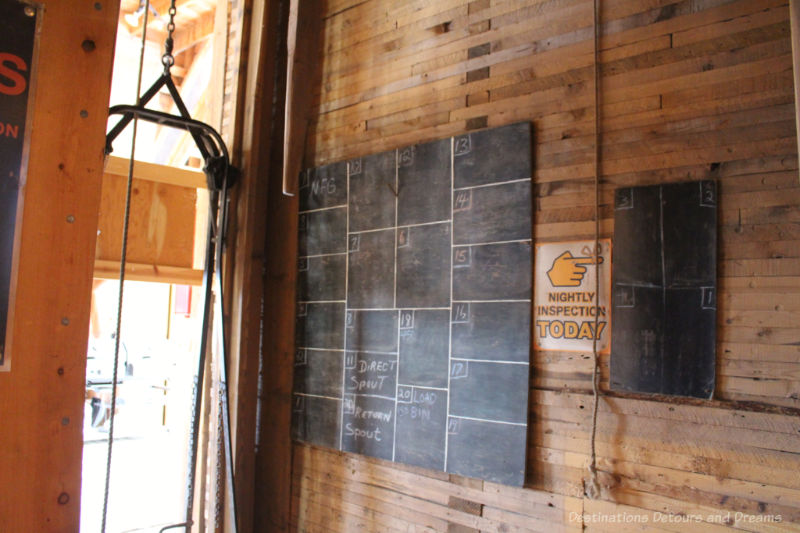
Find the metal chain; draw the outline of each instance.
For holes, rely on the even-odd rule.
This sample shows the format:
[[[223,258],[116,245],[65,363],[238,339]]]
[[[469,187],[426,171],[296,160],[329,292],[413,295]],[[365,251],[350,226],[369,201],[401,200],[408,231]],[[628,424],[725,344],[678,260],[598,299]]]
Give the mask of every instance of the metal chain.
[[[175,60],[172,54],[173,53],[174,41],[173,36],[175,28],[174,18],[176,13],[176,0],[172,0],[168,11],[169,17],[169,21],[167,25],[167,37],[165,41],[165,52],[162,58],[162,63],[165,68],[165,73],[168,73],[175,62]]]
[[[134,117],[127,183],[126,198],[122,237],[120,264],[118,302],[116,322],[114,359],[113,364],[111,403],[109,418],[109,431],[102,517],[101,532],[105,533],[106,529],[110,488],[112,453],[114,438],[114,428],[117,393],[117,381],[122,318],[122,311],[127,253],[127,245],[131,205],[131,198],[138,120]],[[148,18],[150,7],[150,0],[146,0],[143,22],[143,28],[136,89],[136,105],[140,105],[141,99],[140,93],[147,33]]]

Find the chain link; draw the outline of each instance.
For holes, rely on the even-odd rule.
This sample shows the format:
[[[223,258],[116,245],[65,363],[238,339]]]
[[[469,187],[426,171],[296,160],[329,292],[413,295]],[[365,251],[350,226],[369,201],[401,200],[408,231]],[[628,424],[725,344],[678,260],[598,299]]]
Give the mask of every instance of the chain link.
[[[174,42],[173,35],[175,28],[174,18],[176,14],[176,9],[175,0],[171,0],[171,4],[168,11],[169,17],[169,21],[167,25],[167,30],[168,34],[165,43],[165,52],[162,58],[162,63],[165,68],[165,72],[169,72],[170,68],[174,65],[175,60],[172,54],[173,52]]]

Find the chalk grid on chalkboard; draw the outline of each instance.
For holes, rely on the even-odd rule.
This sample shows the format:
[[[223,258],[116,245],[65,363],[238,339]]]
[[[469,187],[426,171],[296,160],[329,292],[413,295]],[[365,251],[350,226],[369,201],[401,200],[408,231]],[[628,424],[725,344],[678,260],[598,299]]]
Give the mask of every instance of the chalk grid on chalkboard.
[[[314,444],[511,485],[523,485],[525,468],[529,378],[531,279],[531,136],[529,123],[519,123],[306,170],[300,184],[298,291],[293,420],[293,438]]]

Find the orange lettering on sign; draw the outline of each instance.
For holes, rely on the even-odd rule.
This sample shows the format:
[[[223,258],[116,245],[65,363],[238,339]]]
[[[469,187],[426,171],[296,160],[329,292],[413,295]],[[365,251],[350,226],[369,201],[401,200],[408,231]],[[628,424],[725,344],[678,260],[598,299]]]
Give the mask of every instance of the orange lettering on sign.
[[[27,72],[27,65],[23,59],[13,54],[7,53],[0,53],[0,94],[15,96],[24,92],[27,86],[26,78],[18,71]]]

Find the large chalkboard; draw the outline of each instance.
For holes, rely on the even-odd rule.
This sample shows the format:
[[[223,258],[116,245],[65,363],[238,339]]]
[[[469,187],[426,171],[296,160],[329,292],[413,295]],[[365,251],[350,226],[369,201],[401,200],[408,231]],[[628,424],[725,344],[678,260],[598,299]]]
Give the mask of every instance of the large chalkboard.
[[[298,286],[293,425],[296,440],[419,466],[515,485],[524,483],[528,407],[531,279],[531,130],[526,122],[386,152],[304,171],[300,181]]]
[[[615,193],[614,253],[613,258],[611,388],[619,390],[704,398],[712,397],[715,380],[717,207],[716,183],[711,181],[694,182],[618,189]]]

